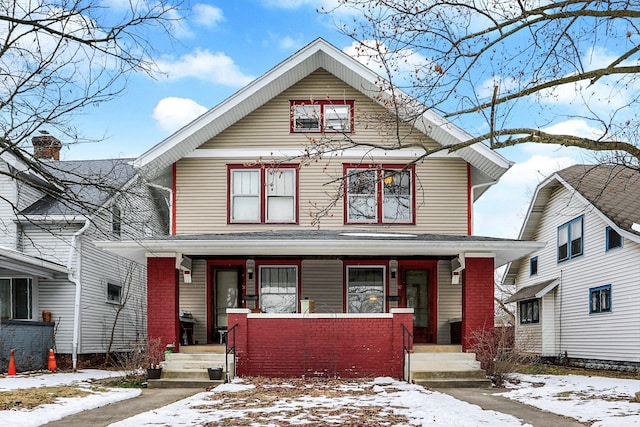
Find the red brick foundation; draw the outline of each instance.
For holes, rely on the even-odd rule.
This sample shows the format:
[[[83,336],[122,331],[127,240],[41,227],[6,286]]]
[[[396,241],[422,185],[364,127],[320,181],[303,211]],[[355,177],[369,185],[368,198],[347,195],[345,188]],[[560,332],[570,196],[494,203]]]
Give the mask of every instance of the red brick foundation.
[[[241,376],[296,377],[340,377],[355,378],[381,376],[402,377],[402,324],[412,331],[412,309],[398,309],[392,314],[364,316],[342,315],[287,315],[249,314],[249,310],[238,309],[229,313],[229,326],[238,325],[227,337],[231,346],[235,341],[237,358],[236,375]]]

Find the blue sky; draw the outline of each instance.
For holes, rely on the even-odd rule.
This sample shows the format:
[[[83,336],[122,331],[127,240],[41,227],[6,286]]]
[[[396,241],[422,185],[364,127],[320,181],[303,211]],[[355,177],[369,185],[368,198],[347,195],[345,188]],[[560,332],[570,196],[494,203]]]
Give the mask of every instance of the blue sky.
[[[164,73],[153,79],[145,75],[132,75],[125,93],[114,100],[85,110],[72,119],[84,136],[100,141],[67,146],[60,155],[63,160],[138,156],[191,120],[218,103],[316,38],[321,37],[347,52],[353,41],[337,31],[333,21],[344,16],[318,14],[315,9],[323,4],[329,7],[338,0],[279,0],[203,1],[192,0],[189,11],[185,11],[172,31],[176,39],[172,44],[158,39],[156,60]],[[577,162],[589,162],[593,160],[574,149],[538,146],[528,144],[499,152],[517,164],[475,204],[474,234],[516,238],[535,187],[550,172]],[[562,130],[578,134],[585,132],[585,124],[578,122],[564,122],[556,125]],[[456,123],[472,134],[474,124]],[[123,0],[106,0],[114,7]]]

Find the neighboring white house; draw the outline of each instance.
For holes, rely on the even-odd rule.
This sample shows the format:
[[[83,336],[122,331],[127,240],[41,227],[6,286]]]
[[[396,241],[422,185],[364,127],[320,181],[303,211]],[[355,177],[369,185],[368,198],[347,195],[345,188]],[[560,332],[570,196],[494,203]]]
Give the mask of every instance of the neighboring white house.
[[[518,239],[544,241],[546,246],[528,257],[510,264],[504,279],[507,284],[515,282],[517,291],[508,301],[517,304],[516,339],[523,350],[547,357],[566,358],[572,364],[597,367],[640,367],[640,222],[640,175],[638,170],[622,166],[602,165],[576,165],[555,173],[538,186]]]
[[[166,230],[166,221],[162,220],[162,204],[156,204],[160,196],[157,189],[145,185],[127,159],[76,161],[58,161],[60,143],[49,134],[33,138],[36,156],[41,158],[44,169],[39,173],[8,151],[0,152],[0,364],[6,366],[10,347],[16,349],[17,370],[38,368],[43,354],[45,358],[51,344],[58,354],[69,355],[75,369],[79,355],[104,354],[111,343],[111,351],[129,349],[136,340],[146,337],[146,266],[100,250],[92,244],[93,240],[136,238]],[[44,321],[51,313],[51,322]]]

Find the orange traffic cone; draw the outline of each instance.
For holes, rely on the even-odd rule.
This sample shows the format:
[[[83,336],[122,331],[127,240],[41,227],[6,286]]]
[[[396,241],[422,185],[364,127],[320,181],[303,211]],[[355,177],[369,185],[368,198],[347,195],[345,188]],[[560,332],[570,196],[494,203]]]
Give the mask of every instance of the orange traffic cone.
[[[49,353],[48,364],[48,370],[51,371],[55,371],[57,370],[57,366],[56,361],[54,354],[53,349],[50,349]]]
[[[10,349],[10,357],[7,376],[14,376],[16,375],[15,358],[14,353],[14,349]]]

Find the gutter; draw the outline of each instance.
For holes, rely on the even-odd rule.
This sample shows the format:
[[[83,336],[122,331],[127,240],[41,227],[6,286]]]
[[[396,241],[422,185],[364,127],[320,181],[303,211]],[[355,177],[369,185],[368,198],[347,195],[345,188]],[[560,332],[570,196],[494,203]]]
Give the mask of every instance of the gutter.
[[[75,286],[74,312],[73,321],[72,361],[72,365],[74,373],[77,369],[78,349],[79,340],[80,316],[81,280],[80,282],[81,272],[81,257],[79,254],[78,246],[79,246],[78,238],[86,231],[90,224],[90,221],[87,217],[83,226],[78,231],[73,234],[71,242],[71,246],[69,254],[67,266],[69,271],[68,278]],[[77,269],[73,269],[73,261],[75,255],[77,263]]]

